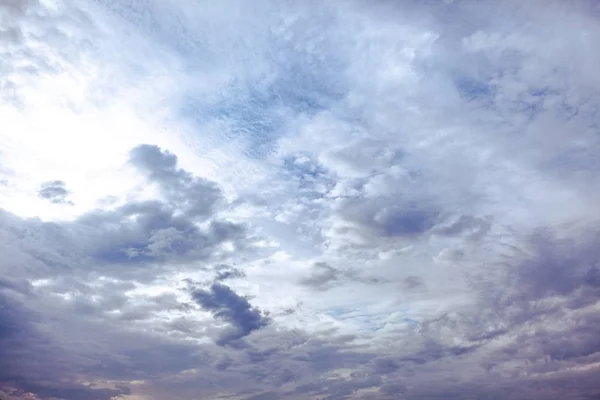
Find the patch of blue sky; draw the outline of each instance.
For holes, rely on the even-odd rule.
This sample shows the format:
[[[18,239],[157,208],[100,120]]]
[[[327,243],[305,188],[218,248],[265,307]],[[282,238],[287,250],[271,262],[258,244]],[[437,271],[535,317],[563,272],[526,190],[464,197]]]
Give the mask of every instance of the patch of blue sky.
[[[262,158],[268,153],[273,141],[280,135],[278,131],[283,125],[285,120],[280,112],[281,108],[277,99],[264,92],[245,88],[241,85],[233,83],[220,98],[208,103],[202,99],[196,99],[193,93],[188,94],[180,112],[184,118],[201,125],[214,121],[221,121],[225,127],[225,131],[221,133],[225,137],[221,138],[228,141],[236,141],[244,145],[248,156]]]
[[[319,186],[332,187],[335,183],[325,168],[307,156],[299,155],[284,157],[280,172],[283,178],[291,178],[296,179],[298,185],[298,189],[305,191],[317,192],[321,191]]]
[[[255,158],[263,158],[272,151],[276,142],[285,132],[286,125],[295,115],[302,114],[313,115],[328,108],[333,103],[343,97],[343,93],[328,85],[327,78],[305,72],[292,70],[280,72],[281,76],[265,87],[263,82],[233,82],[217,99],[196,99],[194,93],[188,93],[181,110],[182,117],[189,119],[196,123],[201,124],[216,120],[224,122],[227,127],[226,139],[240,142],[246,147],[248,156]]]
[[[300,115],[312,116],[333,107],[345,98],[348,91],[348,84],[345,79],[345,71],[348,60],[346,55],[332,43],[326,41],[315,49],[306,48],[274,35],[268,36],[269,50],[248,53],[248,65],[240,65],[239,76],[232,77],[230,85],[215,98],[205,98],[197,99],[195,93],[188,93],[183,112],[200,123],[213,119],[224,120],[229,128],[227,134],[228,140],[235,140],[245,144],[250,157],[263,157],[273,150],[275,142],[286,132],[286,124]],[[264,71],[252,72],[253,64],[261,66],[269,65]],[[307,42],[316,39],[308,34],[293,31],[294,35],[308,35]],[[243,72],[247,68],[250,73]]]
[[[464,99],[470,102],[476,102],[483,106],[489,106],[493,105],[495,96],[497,92],[496,87],[487,81],[481,80],[466,76],[462,76],[454,79],[455,86],[460,96]]]
[[[269,89],[272,96],[277,98],[282,104],[295,112],[311,115],[329,108],[334,104],[344,98],[346,94],[345,84],[340,79],[340,73],[343,68],[334,58],[330,62],[322,60],[316,61],[311,59],[304,54],[292,54],[289,63],[281,68],[278,78]]]
[[[176,8],[162,8],[157,5],[156,1],[152,0],[138,0],[135,2],[130,2],[119,0],[97,0],[95,1],[118,17],[126,21],[136,28],[140,33],[148,38],[152,39],[153,43],[162,45],[180,54],[189,58],[194,54],[202,54],[199,48],[200,42],[181,22],[182,15],[178,15]]]
[[[264,158],[272,151],[277,140],[285,131],[286,123],[299,114],[313,115],[328,109],[346,96],[347,90],[344,79],[348,56],[334,39],[323,33],[328,21],[316,21],[299,19],[297,23],[283,28],[284,32],[277,32],[259,29],[257,35],[264,38],[266,46],[254,49],[246,46],[242,40],[237,47],[234,37],[230,38],[237,54],[226,55],[230,62],[237,64],[231,69],[230,83],[217,94],[194,93],[192,89],[182,95],[183,100],[177,114],[184,119],[198,125],[204,125],[213,121],[222,122],[226,128],[221,139],[239,142],[246,150],[247,155],[252,158]],[[189,31],[181,21],[184,17],[173,10],[164,8],[154,1],[146,0],[138,2],[134,5],[116,0],[97,0],[104,6],[120,17],[135,25],[140,32],[179,56],[183,68],[199,79],[203,79],[203,72],[216,59],[220,59],[224,56],[218,48],[211,47],[209,39],[203,37],[202,31]],[[298,46],[299,42],[316,43],[320,46]],[[277,16],[272,16],[274,27],[282,23]]]

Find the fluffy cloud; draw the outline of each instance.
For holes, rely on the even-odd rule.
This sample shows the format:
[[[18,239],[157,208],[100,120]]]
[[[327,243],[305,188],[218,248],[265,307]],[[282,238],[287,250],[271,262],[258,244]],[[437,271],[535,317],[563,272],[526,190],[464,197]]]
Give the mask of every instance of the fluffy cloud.
[[[4,399],[337,399],[594,398],[600,395],[596,381],[600,364],[600,255],[598,251],[598,110],[600,82],[594,45],[600,39],[599,8],[594,1],[566,2],[467,1],[319,4],[312,2],[227,1],[200,5],[185,0],[172,2],[74,1],[4,1],[0,6],[0,280],[0,395]]]
[[[211,312],[217,317],[223,319],[232,325],[233,330],[220,337],[217,343],[221,345],[226,345],[233,341],[240,339],[261,328],[268,324],[268,320],[257,309],[253,309],[247,300],[234,292],[227,286],[215,282],[210,288],[210,291],[199,289],[193,291],[192,297],[202,308]]]

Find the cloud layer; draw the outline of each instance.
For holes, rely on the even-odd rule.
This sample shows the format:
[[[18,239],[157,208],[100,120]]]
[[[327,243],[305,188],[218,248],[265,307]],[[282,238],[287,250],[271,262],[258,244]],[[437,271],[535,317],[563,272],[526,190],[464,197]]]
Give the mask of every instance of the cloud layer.
[[[225,0],[221,2],[81,1],[5,1],[0,4],[0,275],[0,398],[8,400],[295,399],[592,399],[600,396],[600,273],[598,187],[600,76],[594,44],[600,40],[600,9],[595,1],[421,1],[318,3]]]

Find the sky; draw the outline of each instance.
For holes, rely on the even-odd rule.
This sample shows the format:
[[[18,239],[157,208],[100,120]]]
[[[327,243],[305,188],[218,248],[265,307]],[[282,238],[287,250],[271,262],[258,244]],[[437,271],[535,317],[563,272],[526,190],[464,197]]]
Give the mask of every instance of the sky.
[[[433,400],[590,400],[600,398],[600,124],[600,3],[594,0],[380,0],[301,1],[283,0],[1,0],[0,11],[0,400],[270,400],[274,399]]]

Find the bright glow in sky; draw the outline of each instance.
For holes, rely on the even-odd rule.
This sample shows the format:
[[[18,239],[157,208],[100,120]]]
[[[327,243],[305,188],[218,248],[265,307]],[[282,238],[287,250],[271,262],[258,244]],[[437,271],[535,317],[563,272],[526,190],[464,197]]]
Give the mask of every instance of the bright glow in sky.
[[[600,396],[600,227],[599,223],[600,89],[600,4],[594,0],[386,1],[247,1],[3,0],[0,4],[0,396],[3,400],[378,399],[591,399]]]

